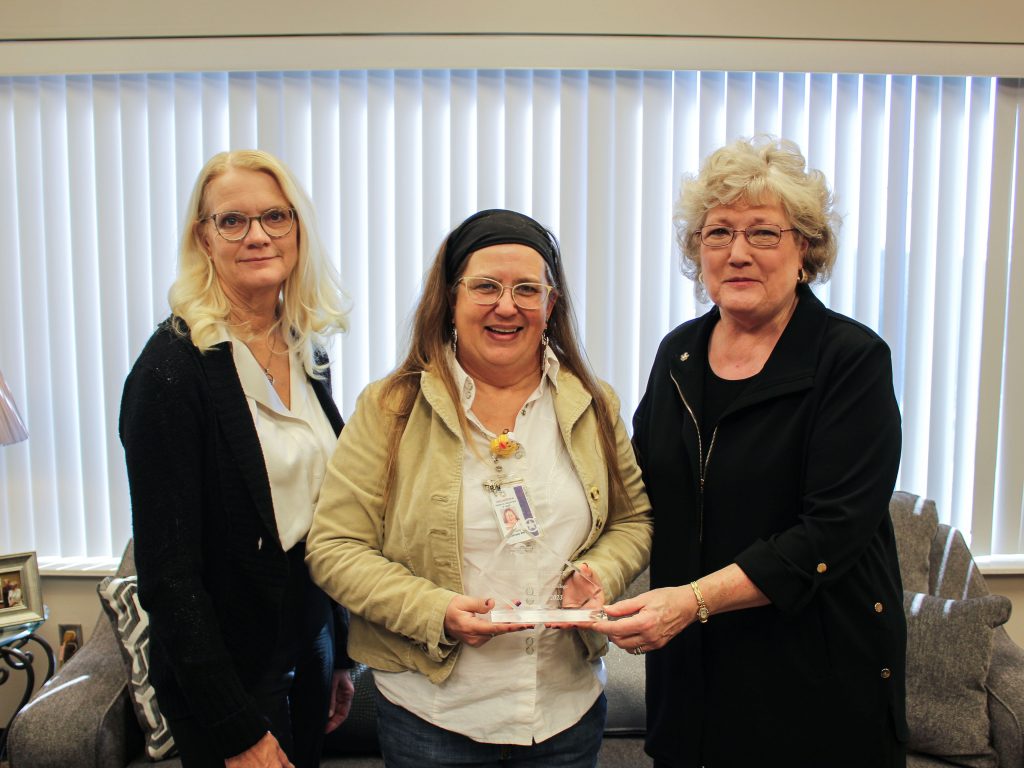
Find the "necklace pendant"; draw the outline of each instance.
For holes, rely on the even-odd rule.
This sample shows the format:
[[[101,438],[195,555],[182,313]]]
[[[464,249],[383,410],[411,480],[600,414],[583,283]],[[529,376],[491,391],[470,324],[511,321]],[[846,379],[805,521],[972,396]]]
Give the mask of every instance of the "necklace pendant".
[[[275,385],[275,377],[270,373],[269,369],[264,369],[264,373],[267,379],[271,385]]]
[[[521,450],[521,446],[514,438],[507,428],[503,433],[492,439],[490,443],[490,450],[495,457],[506,458],[514,455]]]

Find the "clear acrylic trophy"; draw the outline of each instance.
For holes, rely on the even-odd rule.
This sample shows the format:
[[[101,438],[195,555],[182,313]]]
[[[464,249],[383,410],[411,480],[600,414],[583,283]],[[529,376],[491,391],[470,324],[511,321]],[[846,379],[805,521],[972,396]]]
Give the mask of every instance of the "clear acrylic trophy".
[[[546,545],[521,483],[513,480],[490,486],[494,510],[504,534],[500,543],[480,570],[486,596],[494,598],[495,606],[488,616],[492,622],[529,624],[590,622],[604,618],[601,588],[573,565],[566,561]],[[575,573],[571,586],[565,586],[567,581]]]

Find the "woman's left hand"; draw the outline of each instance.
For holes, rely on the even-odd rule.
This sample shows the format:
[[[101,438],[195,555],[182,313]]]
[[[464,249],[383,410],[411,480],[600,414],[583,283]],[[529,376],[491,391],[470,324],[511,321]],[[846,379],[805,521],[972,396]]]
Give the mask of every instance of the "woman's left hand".
[[[582,563],[562,585],[562,608],[586,608],[601,609],[604,603],[604,593],[599,577],[595,574],[587,563]]]
[[[595,611],[602,610],[604,603],[604,593],[600,580],[587,563],[582,563],[562,585],[562,592],[561,607],[568,609],[589,608]],[[570,629],[580,627],[590,627],[591,622],[551,622],[545,624],[546,627],[556,629]]]
[[[330,733],[342,724],[348,716],[354,696],[354,685],[348,670],[335,670],[332,679],[329,714],[324,733]]]

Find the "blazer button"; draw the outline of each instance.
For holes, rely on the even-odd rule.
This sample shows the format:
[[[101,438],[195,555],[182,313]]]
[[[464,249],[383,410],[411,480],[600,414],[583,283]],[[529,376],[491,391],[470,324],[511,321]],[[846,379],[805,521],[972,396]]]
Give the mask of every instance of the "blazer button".
[[[875,612],[880,614],[884,611],[884,607],[882,603],[880,602],[876,602],[873,607]]]
[[[819,562],[816,567],[816,571],[820,574],[824,574],[828,568],[825,562]]]
[[[889,679],[892,673],[889,668],[883,668],[880,673],[881,679]]]
[[[589,491],[589,495],[592,500],[596,502],[600,500],[600,492],[599,488],[595,487],[591,487]]]

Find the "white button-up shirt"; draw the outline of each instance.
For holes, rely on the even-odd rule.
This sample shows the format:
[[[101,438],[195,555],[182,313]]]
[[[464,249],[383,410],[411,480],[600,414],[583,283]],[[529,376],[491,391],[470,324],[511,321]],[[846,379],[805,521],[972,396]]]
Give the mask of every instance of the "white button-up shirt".
[[[431,723],[481,742],[524,745],[545,740],[578,722],[604,689],[605,673],[602,661],[587,662],[573,630],[549,630],[540,625],[532,629],[498,636],[477,649],[464,644],[451,675],[438,686],[416,672],[374,672],[377,685],[386,698]],[[548,349],[541,381],[517,416],[512,432],[524,449],[522,458],[500,459],[506,479],[523,479],[533,511],[540,525],[548,565],[557,569],[583,544],[591,528],[591,515],[586,495],[565,446],[556,420],[551,387],[555,387],[559,363]],[[471,429],[473,443],[465,446],[463,485],[463,584],[468,596],[493,597],[489,574],[514,555],[501,547],[503,532],[483,483],[497,476],[489,445],[495,435],[484,427],[472,412],[476,386],[452,356],[450,360]]]
[[[296,354],[290,353],[290,380],[291,408],[286,407],[248,347],[226,330],[224,339],[231,341],[234,361],[254,422],[265,460],[279,537],[285,552],[307,536],[327,464],[338,440]]]

